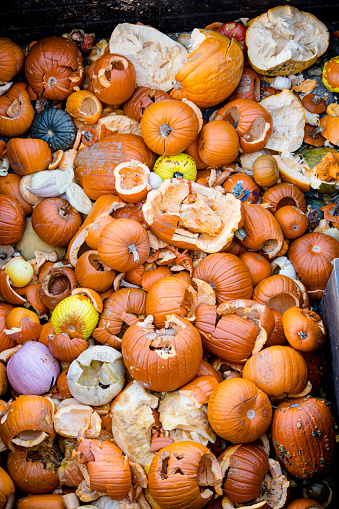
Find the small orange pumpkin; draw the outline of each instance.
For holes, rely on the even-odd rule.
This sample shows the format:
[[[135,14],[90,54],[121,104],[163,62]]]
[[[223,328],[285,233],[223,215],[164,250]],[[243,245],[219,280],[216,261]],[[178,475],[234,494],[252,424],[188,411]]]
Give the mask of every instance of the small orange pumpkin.
[[[199,156],[204,163],[211,167],[219,167],[233,162],[236,158],[239,151],[239,139],[236,131],[230,123],[222,120],[213,120],[204,126],[201,131],[198,142],[198,150]]]
[[[284,312],[282,319],[284,333],[290,345],[297,350],[304,352],[311,352],[320,348],[323,344],[325,340],[325,329],[322,321],[319,315],[312,311],[308,310],[302,310],[297,307],[291,307]]]
[[[246,265],[250,273],[252,280],[253,288],[261,281],[272,275],[272,268],[268,260],[264,257],[258,253],[250,252],[240,253],[239,257]]]
[[[5,245],[15,244],[17,242],[21,239],[24,233],[26,222],[25,212],[21,204],[14,198],[10,196],[6,196],[5,194],[0,194],[0,244]]]
[[[21,176],[30,174],[45,170],[47,169],[52,159],[51,150],[46,142],[40,139],[20,138],[11,138],[7,144],[7,153],[10,164],[12,168],[17,174]]]
[[[79,121],[83,122],[88,125],[92,125],[96,123],[100,117],[102,112],[103,107],[101,102],[96,96],[96,95],[88,90],[79,90],[74,92],[67,98],[66,107],[66,111],[75,119]]]
[[[279,208],[274,215],[277,220],[286,239],[293,240],[299,237],[304,234],[307,229],[308,225],[308,219],[306,214],[297,208],[290,205],[286,205],[286,206]]]
[[[264,155],[257,158],[254,163],[252,168],[253,172],[253,177],[255,181],[259,186],[266,187],[270,187],[276,184],[279,178],[279,172],[278,167],[276,161],[272,156],[268,155]]]

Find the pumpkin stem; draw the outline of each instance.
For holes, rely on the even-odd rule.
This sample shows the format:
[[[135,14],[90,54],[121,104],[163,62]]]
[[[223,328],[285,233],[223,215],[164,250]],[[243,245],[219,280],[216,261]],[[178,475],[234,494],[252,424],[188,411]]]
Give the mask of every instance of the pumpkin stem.
[[[307,337],[307,333],[303,332],[304,331],[299,331],[298,334],[299,335],[301,339],[306,339]]]
[[[134,260],[134,262],[139,262],[139,256],[137,248],[135,244],[133,244],[128,246],[128,252],[131,254],[133,254]]]
[[[310,135],[312,139],[316,139],[318,134],[322,133],[323,131],[324,133],[324,128],[323,128],[320,126],[312,130],[310,130],[308,134]]]
[[[163,139],[166,139],[170,134],[172,130],[170,126],[167,124],[165,123],[160,126],[159,127],[159,132]]]
[[[183,178],[183,173],[181,173],[177,171],[177,173],[176,171],[173,175],[173,178]]]
[[[314,95],[312,99],[312,101],[315,105],[319,105],[321,101],[321,97],[318,95]]]

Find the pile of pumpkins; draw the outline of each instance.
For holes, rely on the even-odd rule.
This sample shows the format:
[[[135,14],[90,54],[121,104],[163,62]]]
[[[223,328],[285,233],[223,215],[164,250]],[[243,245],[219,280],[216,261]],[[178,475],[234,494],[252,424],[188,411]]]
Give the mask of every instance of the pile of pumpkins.
[[[322,352],[327,333],[317,310],[339,251],[339,214],[336,191],[339,180],[339,105],[314,92],[319,83],[300,74],[326,52],[330,38],[327,28],[313,16],[290,6],[277,7],[248,22],[219,23],[171,38],[146,25],[118,24],[108,42],[79,30],[34,41],[24,50],[6,37],[0,37],[0,337],[0,423],[0,509],[74,509],[82,507],[109,509],[236,509],[320,509],[330,505],[330,486],[312,491],[312,481],[329,470],[335,443],[334,423],[330,406],[321,396]],[[325,63],[322,79],[328,91],[339,92],[338,56]],[[304,498],[293,499],[293,487],[304,485]]]

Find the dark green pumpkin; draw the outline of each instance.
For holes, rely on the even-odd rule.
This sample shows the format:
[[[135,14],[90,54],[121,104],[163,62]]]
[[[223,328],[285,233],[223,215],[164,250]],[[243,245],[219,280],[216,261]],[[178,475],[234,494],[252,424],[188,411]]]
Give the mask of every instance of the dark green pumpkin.
[[[38,138],[47,142],[53,152],[60,150],[66,150],[73,145],[76,135],[76,127],[71,116],[63,110],[58,108],[48,108],[43,110],[34,118],[31,129],[31,136],[34,138]]]

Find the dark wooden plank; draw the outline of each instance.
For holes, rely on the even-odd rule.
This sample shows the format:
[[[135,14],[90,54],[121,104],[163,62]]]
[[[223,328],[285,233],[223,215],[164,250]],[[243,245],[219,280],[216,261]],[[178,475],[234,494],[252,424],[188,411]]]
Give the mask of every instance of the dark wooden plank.
[[[334,401],[335,399],[337,417],[339,417],[339,259],[334,259],[334,267],[322,299],[321,304],[323,320],[328,334],[327,336],[330,344],[331,358],[331,367],[334,390]]]

